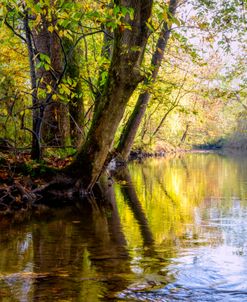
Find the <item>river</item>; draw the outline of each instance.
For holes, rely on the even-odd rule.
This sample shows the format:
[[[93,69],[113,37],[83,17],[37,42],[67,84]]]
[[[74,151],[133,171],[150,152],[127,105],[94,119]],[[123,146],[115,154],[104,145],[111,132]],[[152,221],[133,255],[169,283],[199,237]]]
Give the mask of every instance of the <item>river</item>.
[[[11,223],[7,218],[0,220],[0,301],[6,302],[13,301],[81,301],[85,302],[112,301],[247,301],[247,158],[220,155],[210,154],[186,154],[172,157],[147,159],[141,163],[131,162],[128,167],[117,172],[111,186],[106,182],[101,184],[102,198],[91,198],[83,203],[78,201],[72,206],[49,209],[43,205],[23,221],[17,220]]]

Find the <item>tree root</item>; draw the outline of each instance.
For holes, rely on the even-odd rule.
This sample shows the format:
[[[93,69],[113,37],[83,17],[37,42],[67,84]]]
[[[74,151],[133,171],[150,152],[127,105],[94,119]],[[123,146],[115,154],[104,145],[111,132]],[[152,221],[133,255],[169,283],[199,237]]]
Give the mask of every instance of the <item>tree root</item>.
[[[0,215],[5,214],[10,214],[17,211],[26,211],[40,204],[55,206],[64,204],[69,202],[75,200],[81,199],[87,195],[88,195],[82,188],[81,182],[77,178],[77,180],[63,176],[60,176],[55,178],[50,182],[40,187],[33,190],[28,189],[23,186],[19,182],[15,181],[13,185],[9,186],[5,185],[0,188]]]
[[[0,188],[0,213],[3,214],[8,214],[14,211],[21,210],[25,210],[23,211],[30,209],[34,196],[30,191],[25,188],[18,182],[14,182],[14,184],[8,187],[6,185]]]
[[[93,188],[93,192],[86,192],[83,188],[83,184],[81,179],[70,178],[65,175],[60,175],[53,178],[53,180],[46,184],[32,190],[28,189],[18,182],[16,180],[12,186],[3,185],[0,189],[0,216],[7,214],[13,214],[19,211],[35,210],[41,205],[53,207],[58,207],[70,204],[87,199],[100,195],[101,196],[100,192],[101,192],[100,186],[97,182]],[[111,182],[105,174],[109,186],[111,186]]]

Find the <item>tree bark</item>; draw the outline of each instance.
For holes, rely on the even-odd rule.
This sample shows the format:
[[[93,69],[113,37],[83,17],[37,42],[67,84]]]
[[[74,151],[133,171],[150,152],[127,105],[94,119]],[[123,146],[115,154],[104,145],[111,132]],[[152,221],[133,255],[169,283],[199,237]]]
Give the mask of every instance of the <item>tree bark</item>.
[[[37,96],[37,85],[36,83],[37,79],[35,67],[35,59],[33,43],[31,32],[29,25],[28,15],[28,11],[25,12],[24,23],[24,27],[26,36],[26,40],[28,51],[28,52],[30,71],[31,86],[32,94],[32,141],[31,158],[36,160],[40,160],[42,155],[41,153],[41,149],[40,140],[41,140],[39,128],[37,127],[39,122],[40,115],[40,111],[39,104]]]
[[[75,43],[68,39],[63,39],[65,49],[68,54],[66,74],[73,82],[77,82],[75,87],[71,87],[71,91],[76,95],[70,98],[69,103],[70,128],[70,136],[72,145],[79,146],[84,140],[84,128],[83,130],[84,122],[84,113],[83,92],[82,85],[80,77],[80,66],[79,64],[80,60],[78,50],[74,48]]]
[[[127,160],[136,135],[140,124],[144,115],[149,101],[151,96],[149,92],[145,90],[145,92],[139,95],[136,105],[124,128],[120,137],[120,140],[116,150],[122,160]],[[153,70],[151,78],[151,82],[155,82],[163,59],[166,46],[170,36],[170,29],[167,23],[168,22],[164,22],[159,38],[156,45],[156,49],[152,57],[151,66]],[[177,0],[170,0],[169,9],[169,13],[174,16],[177,4]],[[145,79],[145,85],[150,84],[150,80]]]
[[[82,94],[82,89],[81,84],[79,81],[74,89],[74,91],[77,95],[70,100],[69,104],[70,124],[70,134],[71,142],[73,146],[78,146],[83,142],[84,138],[84,128],[83,130],[84,124],[84,110],[83,97],[79,95]]]
[[[49,21],[46,12],[42,16],[41,25],[33,31],[34,42],[37,53],[47,55],[51,61],[51,66],[50,71],[40,67],[37,71],[37,77],[39,81],[39,88],[46,90],[48,84],[54,92],[51,93],[56,94],[56,84],[63,70],[63,62],[61,45],[60,40],[55,31],[51,32],[47,29],[51,25],[55,26],[55,21]],[[42,106],[42,115],[41,113],[42,120],[40,125],[41,129],[42,140],[48,145],[64,146],[66,142],[66,137],[68,137],[69,133],[68,111],[65,105],[51,99],[47,103],[46,101],[48,95],[42,100],[40,102]]]
[[[114,35],[113,34],[106,26],[104,29],[104,36],[103,43],[101,51],[101,57],[104,58],[105,62],[110,61],[111,59],[113,47],[113,37],[110,37]],[[100,66],[98,80],[97,88],[97,92],[95,96],[94,106],[94,110],[97,111],[97,107],[99,104],[100,96],[103,92],[104,88],[104,84],[102,82],[104,81],[103,76],[104,73],[108,71],[108,67],[107,69],[104,65],[102,66]]]
[[[129,23],[131,30],[126,27],[123,31],[122,26],[118,26],[114,33],[114,47],[107,80],[104,87],[104,90],[99,99],[99,103],[94,113],[92,124],[85,142],[80,149],[74,161],[63,171],[76,178],[80,177],[79,185],[87,191],[90,191],[100,175],[103,169],[114,139],[115,133],[123,115],[125,108],[130,97],[142,78],[139,71],[147,41],[149,32],[147,25],[148,20],[151,14],[153,0],[147,0],[137,1],[131,0],[116,1],[116,4],[125,7],[134,9],[134,17],[132,21],[127,13],[124,21]]]
[[[168,116],[176,106],[175,104],[175,106],[171,106],[164,115],[156,128],[153,132],[151,136],[152,139],[158,132],[162,126]]]
[[[181,138],[179,145],[180,146],[185,142],[188,132],[190,125],[191,124],[187,124],[184,132]]]

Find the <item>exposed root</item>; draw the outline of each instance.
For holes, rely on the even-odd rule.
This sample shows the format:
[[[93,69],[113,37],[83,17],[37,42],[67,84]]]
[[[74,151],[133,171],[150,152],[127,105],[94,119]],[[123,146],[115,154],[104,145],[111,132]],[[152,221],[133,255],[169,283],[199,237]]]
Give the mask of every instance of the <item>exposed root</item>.
[[[23,211],[30,209],[32,203],[35,197],[33,193],[29,191],[25,188],[19,183],[18,182],[14,182],[14,184],[10,186],[6,186],[0,187],[0,213],[2,214],[6,214],[19,210],[25,210]]]

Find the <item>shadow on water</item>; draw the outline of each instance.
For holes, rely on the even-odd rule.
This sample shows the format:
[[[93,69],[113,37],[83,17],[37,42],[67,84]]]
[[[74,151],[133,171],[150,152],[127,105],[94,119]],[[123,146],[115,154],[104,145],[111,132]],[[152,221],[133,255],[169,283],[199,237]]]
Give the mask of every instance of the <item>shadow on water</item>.
[[[44,210],[27,224],[8,225],[1,230],[0,291],[0,301],[109,301],[114,298],[115,293],[127,287],[129,270],[129,259],[124,236],[122,232],[116,205],[113,188],[103,184],[102,191],[104,195],[100,197],[100,202],[92,198],[62,209],[52,209]]]
[[[52,208],[40,206],[25,222],[2,219],[0,223],[0,302],[19,301],[84,301],[88,302],[109,301],[246,301],[247,293],[246,279],[247,273],[247,160],[242,158],[238,159],[209,154],[199,155],[194,154],[172,159],[149,159],[141,164],[133,163],[115,174],[116,184],[112,185],[107,179],[102,179],[95,196],[68,206]]]
[[[116,180],[122,182],[123,184],[121,188],[121,193],[122,191],[123,196],[132,212],[133,212],[135,218],[139,225],[143,240],[144,247],[147,247],[152,248],[154,244],[154,240],[153,235],[150,229],[145,213],[139,200],[128,169],[124,167],[115,172],[114,176]]]
[[[118,296],[124,299],[126,293],[126,299],[135,299],[131,292],[149,291],[149,290],[162,287],[168,283],[166,275],[165,267],[170,263],[169,259],[174,252],[172,248],[160,250],[156,251],[156,245],[154,235],[151,229],[143,206],[137,194],[136,187],[133,182],[128,168],[124,167],[114,173],[114,177],[116,181],[121,183],[120,189],[124,202],[128,207],[134,218],[133,224],[135,223],[138,228],[138,233],[141,238],[142,243],[141,246],[137,247],[138,255],[132,255],[131,269],[135,272],[137,277],[123,293]],[[173,275],[172,272],[169,276],[169,280],[173,280]],[[164,271],[160,271],[162,267]],[[130,293],[130,296],[127,294]]]

